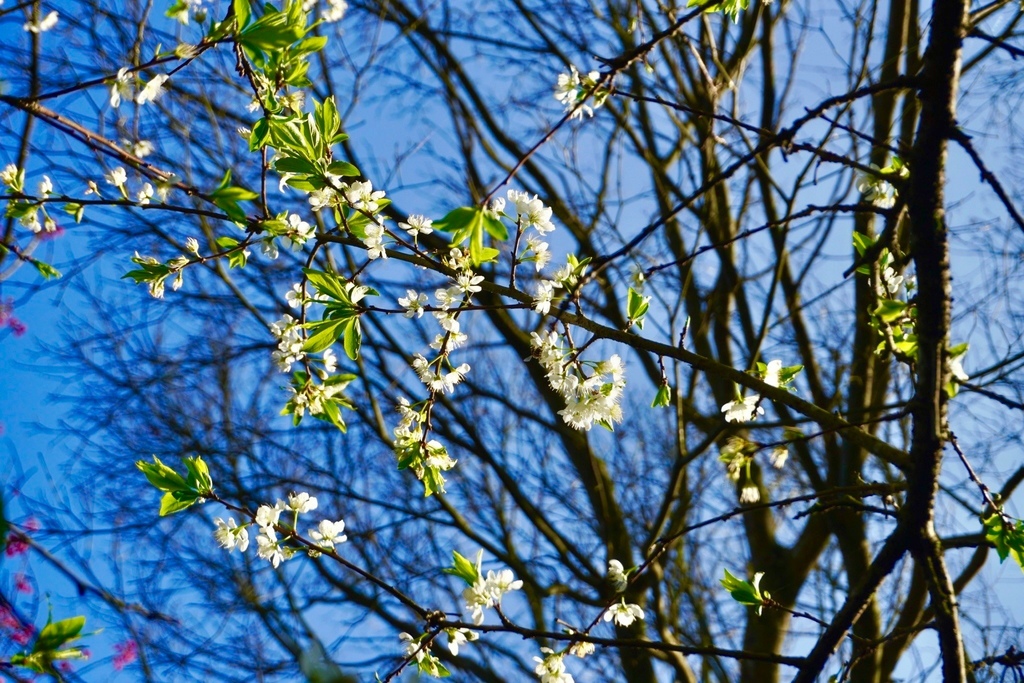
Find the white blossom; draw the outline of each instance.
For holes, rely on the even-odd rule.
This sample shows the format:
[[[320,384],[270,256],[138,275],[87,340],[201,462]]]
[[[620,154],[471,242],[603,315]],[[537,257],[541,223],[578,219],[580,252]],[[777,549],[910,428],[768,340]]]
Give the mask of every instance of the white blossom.
[[[401,222],[398,224],[400,228],[408,233],[412,237],[416,237],[421,234],[429,234],[433,232],[432,224],[432,220],[421,215],[410,215],[407,222]]]
[[[962,359],[965,354],[961,354],[950,358],[949,363],[951,374],[957,380],[961,382],[967,382],[970,378],[964,370],[962,366]]]
[[[533,260],[537,271],[542,270],[545,265],[551,261],[552,254],[549,250],[548,243],[531,236],[527,238],[526,252],[533,254],[525,260]]]
[[[137,203],[141,205],[149,205],[154,193],[154,187],[147,181],[137,193]]]
[[[236,548],[242,553],[248,548],[249,542],[248,530],[244,527],[239,527],[236,523],[234,519],[229,517],[226,523],[222,518],[218,517],[213,520],[217,528],[214,532],[214,536],[216,540],[221,546],[229,551]]]
[[[345,527],[345,522],[341,520],[336,522],[328,520],[322,520],[316,529],[311,529],[309,533],[311,537],[320,547],[330,549],[336,545],[347,541],[347,535],[343,534]]]
[[[317,508],[318,502],[316,498],[311,496],[305,492],[301,492],[294,494],[289,494],[287,505],[287,509],[291,510],[298,513],[303,513],[311,511]]]
[[[284,559],[285,561],[291,553],[282,548],[279,544],[275,530],[270,527],[262,527],[257,538],[257,554],[260,558],[268,560],[276,569]]]
[[[776,469],[780,469],[784,466],[789,454],[788,448],[784,445],[774,447],[769,456],[770,462]]]
[[[367,249],[367,255],[371,260],[379,258],[388,258],[383,240],[385,234],[385,230],[383,225],[374,222],[366,226],[363,242]]]
[[[131,76],[128,71],[128,67],[121,67],[118,71],[114,80],[111,84],[110,96],[109,101],[111,107],[118,108],[121,102],[122,96],[126,96],[131,94]]]
[[[122,167],[117,167],[104,176],[107,183],[113,185],[118,188],[122,188],[127,182],[127,175],[125,169]]]
[[[475,275],[471,272],[463,272],[457,277],[456,286],[460,292],[467,294],[477,293],[481,290],[480,283],[484,280],[484,276],[480,275]]]
[[[322,361],[324,365],[324,371],[327,373],[333,373],[337,368],[337,357],[332,349],[328,348],[322,353]]]
[[[477,555],[477,579],[475,583],[464,590],[463,595],[466,602],[466,608],[470,610],[473,622],[478,625],[483,622],[483,610],[500,604],[503,596],[508,592],[521,589],[523,582],[516,579],[512,571],[506,569],[499,572],[489,571],[485,579],[481,570],[482,550]]]
[[[750,504],[757,503],[760,499],[760,494],[757,486],[752,483],[747,483],[742,487],[739,498],[739,503]]]
[[[301,216],[294,214],[290,214],[287,219],[288,232],[282,238],[284,244],[293,251],[300,251],[305,243],[313,236],[314,230],[308,222],[302,220]]]
[[[464,628],[449,628],[444,630],[448,640],[448,647],[453,656],[457,656],[461,645],[475,641],[479,638],[479,634],[470,629]]]
[[[136,103],[142,105],[156,100],[163,92],[164,83],[168,80],[169,76],[166,74],[159,74],[147,83],[139,93],[136,98]]]
[[[38,22],[26,22],[23,27],[25,31],[37,34],[45,32],[51,29],[58,23],[59,15],[57,11],[51,11]]]
[[[618,560],[612,559],[608,565],[608,578],[611,582],[616,592],[621,592],[625,591],[628,585],[628,578],[623,566]]]
[[[721,412],[725,413],[725,418],[727,422],[748,422],[754,420],[757,415],[763,415],[764,411],[762,407],[758,405],[761,397],[757,394],[756,394],[734,401],[729,402],[722,406]]]
[[[379,207],[379,200],[385,197],[385,191],[373,191],[372,184],[368,181],[356,181],[350,184],[342,183],[340,186],[340,193],[344,198],[347,204],[357,210],[364,211],[372,214],[378,211]]]
[[[542,683],[574,683],[574,677],[566,671],[564,661],[564,653],[556,653],[549,648],[542,647],[540,652],[546,656],[542,657],[534,657],[534,661],[539,662],[534,671]]]
[[[348,3],[344,0],[327,0],[328,7],[321,15],[321,20],[326,23],[330,23],[340,21],[348,8]]]
[[[588,92],[593,91],[600,76],[599,72],[593,71],[582,77],[574,66],[570,66],[570,73],[558,75],[554,97],[565,106],[565,111],[569,112],[575,109],[572,114],[572,118],[581,118],[585,113],[588,117],[593,115],[593,107],[584,103],[588,96]],[[604,100],[600,97],[594,97],[594,106],[600,106]]]
[[[12,188],[17,184],[18,184],[21,174],[17,166],[13,163],[7,165],[0,174],[0,183],[7,187]]]
[[[421,318],[424,312],[424,307],[428,301],[427,295],[423,293],[418,293],[414,290],[407,290],[406,297],[398,298],[398,304],[407,310],[404,314],[406,318],[412,318],[414,317]]]
[[[531,198],[527,193],[513,190],[509,190],[507,194],[510,202],[514,205],[519,223],[523,228],[534,227],[542,236],[554,230],[556,226],[551,222],[552,208],[544,206],[543,202],[535,195]]]
[[[882,281],[885,288],[889,294],[895,294],[904,280],[903,276],[897,275],[895,270],[890,266],[884,269],[881,276]]]
[[[554,284],[548,280],[541,280],[538,284],[538,289],[533,298],[533,309],[538,313],[542,315],[547,315],[550,311],[552,301],[554,294]]]
[[[259,507],[255,517],[257,525],[262,529],[271,528],[278,523],[283,508],[279,505],[271,506],[264,504]]]
[[[645,615],[641,607],[635,604],[627,604],[623,601],[609,608],[604,614],[604,621],[614,621],[616,625],[623,627],[628,627],[632,625],[636,619],[644,619]]]
[[[292,308],[297,308],[301,307],[305,300],[306,294],[302,283],[295,283],[286,294],[285,297],[288,306]]]

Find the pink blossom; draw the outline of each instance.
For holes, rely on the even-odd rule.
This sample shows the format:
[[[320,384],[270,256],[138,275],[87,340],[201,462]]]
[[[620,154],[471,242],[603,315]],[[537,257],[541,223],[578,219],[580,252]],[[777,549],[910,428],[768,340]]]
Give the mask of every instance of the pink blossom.
[[[122,643],[118,643],[114,645],[115,655],[113,659],[113,668],[117,671],[121,671],[129,664],[135,661],[137,657],[137,645],[135,641],[129,640]]]
[[[23,573],[17,573],[15,576],[15,587],[18,592],[28,594],[32,594],[33,589],[31,584]]]
[[[33,626],[27,623],[26,625],[16,630],[12,633],[11,638],[14,642],[20,645],[25,645],[31,640],[34,634],[35,630]]]
[[[13,534],[8,537],[7,546],[5,550],[6,556],[13,557],[25,553],[28,549],[28,543],[19,536],[14,536]]]

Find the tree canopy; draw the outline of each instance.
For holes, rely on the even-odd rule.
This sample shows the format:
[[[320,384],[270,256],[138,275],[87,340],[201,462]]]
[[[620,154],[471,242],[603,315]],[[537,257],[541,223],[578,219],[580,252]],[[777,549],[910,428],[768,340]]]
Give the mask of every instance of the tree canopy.
[[[3,482],[0,602],[0,676],[91,680],[124,669],[146,680],[406,680],[418,675],[482,681],[966,681],[1022,679],[1024,516],[1013,496],[1023,477],[1024,337],[1019,116],[1022,4],[947,0],[603,2],[500,0],[492,3],[314,0],[183,0],[155,3],[31,0],[0,6],[0,162],[5,214],[0,262],[0,345],[13,355],[38,300],[60,292],[63,331],[30,352],[64,377],[48,427],[66,453],[51,486],[16,453]],[[25,571],[72,583],[80,598],[44,604]],[[98,624],[119,635],[112,656],[86,656]]]

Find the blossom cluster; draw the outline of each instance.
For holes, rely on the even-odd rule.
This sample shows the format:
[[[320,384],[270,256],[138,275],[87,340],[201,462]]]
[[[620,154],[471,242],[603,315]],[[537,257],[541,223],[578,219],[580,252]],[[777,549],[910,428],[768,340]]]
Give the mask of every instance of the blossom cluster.
[[[292,537],[290,531],[283,539],[278,537],[282,513],[292,513],[291,524],[284,529],[293,531],[297,528],[299,515],[314,510],[318,507],[317,499],[304,492],[289,494],[287,501],[278,500],[275,505],[260,505],[254,517],[258,532],[256,539],[258,557],[270,562],[275,568],[298,552],[298,547],[285,543]],[[214,519],[215,526],[214,538],[226,550],[246,551],[250,541],[248,529],[250,524],[239,525],[230,516],[226,521],[219,517]],[[309,535],[317,547],[324,550],[333,550],[336,545],[346,541],[348,537],[344,534],[345,524],[342,520],[334,521],[325,519],[320,521],[317,527],[309,530]],[[311,550],[309,554],[320,554],[316,550]]]
[[[476,581],[464,590],[463,597],[466,603],[466,609],[470,611],[473,622],[478,625],[483,623],[485,609],[499,606],[504,595],[509,592],[521,589],[523,584],[522,580],[517,580],[511,570],[504,569],[497,572],[489,570],[485,578],[481,569],[482,551],[476,557]]]
[[[625,386],[624,366],[619,355],[613,355],[607,360],[596,362],[576,359],[574,350],[563,348],[560,336],[552,331],[545,335],[532,332],[531,343],[533,355],[545,370],[548,382],[552,389],[561,395],[566,403],[566,407],[558,413],[568,425],[578,430],[588,430],[596,423],[611,429],[613,423],[621,421],[622,413],[619,402]]]
[[[762,399],[759,394],[753,394],[727,403],[722,406],[721,411],[725,416],[726,422],[749,422],[754,420],[756,416],[765,414],[760,404]],[[794,366],[794,368],[783,368],[781,360],[776,359],[768,363],[761,374],[761,378],[765,383],[775,387],[783,386],[793,378],[783,378],[783,371],[790,371],[794,374],[801,366]]]
[[[594,108],[598,108],[603,105],[609,94],[608,90],[598,86],[601,76],[599,72],[594,71],[581,75],[574,66],[570,66],[570,73],[559,74],[554,93],[554,98],[564,105],[566,112],[571,112],[571,118],[580,118],[584,115],[593,116]],[[592,97],[593,107],[586,103]]]
[[[48,213],[42,201],[22,201],[12,202],[9,206],[7,215],[17,217],[20,224],[35,235],[43,236],[56,234],[59,230],[57,223]],[[24,170],[19,168],[14,164],[8,164],[0,173],[0,182],[12,193],[25,193],[25,179]],[[49,176],[44,175],[38,185],[36,197],[40,200],[44,200],[52,196],[54,192],[53,184]]]
[[[534,671],[542,683],[574,683],[574,679],[572,675],[566,671],[564,660],[565,652],[556,652],[551,649],[546,647],[542,647],[541,652],[545,657],[533,657],[537,664]]]

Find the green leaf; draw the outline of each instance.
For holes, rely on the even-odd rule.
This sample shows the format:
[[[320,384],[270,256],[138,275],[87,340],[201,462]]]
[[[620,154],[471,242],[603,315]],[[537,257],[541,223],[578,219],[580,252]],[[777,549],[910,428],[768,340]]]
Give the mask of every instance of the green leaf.
[[[479,573],[475,564],[465,557],[456,551],[453,551],[453,563],[452,567],[444,568],[442,572],[462,578],[469,586],[475,585],[479,577]]]
[[[508,230],[503,221],[496,217],[492,213],[484,211],[483,225],[486,232],[493,238],[500,241],[505,241],[509,238]]]
[[[64,644],[80,637],[80,633],[85,623],[85,616],[77,616],[52,623],[48,623],[42,630],[33,647],[33,653],[54,651]]]
[[[335,300],[351,303],[345,288],[345,281],[336,274],[331,272],[318,271],[310,268],[303,268],[303,272],[309,281],[319,293],[327,296]]]
[[[226,213],[232,221],[244,225],[247,219],[244,211],[238,206],[238,202],[256,199],[260,195],[247,189],[231,185],[231,170],[228,168],[220,184],[210,195],[215,205]]]
[[[863,234],[857,232],[853,232],[853,244],[859,256],[863,256],[866,250],[872,246],[875,242],[875,240]]]
[[[668,407],[671,403],[671,390],[667,382],[661,384],[651,405],[652,408],[661,407]]]
[[[358,318],[350,318],[347,322],[344,328],[344,348],[347,355],[350,359],[354,360],[358,359],[360,344],[361,346],[361,327]]]
[[[76,223],[80,223],[84,214],[84,206],[73,202],[64,204],[63,211],[74,217]]]
[[[983,520],[983,524],[986,540],[992,543],[995,547],[1001,563],[1008,557],[1012,558],[1024,572],[1024,523],[1017,521],[1011,521],[1008,525],[1001,509]]]
[[[135,463],[137,468],[141,470],[151,484],[159,490],[164,491],[188,491],[189,487],[185,479],[171,468],[164,464],[154,455],[152,464],[141,460]]]
[[[209,473],[209,469],[206,463],[202,459],[200,455],[193,458],[185,458],[184,462],[188,471],[189,475],[187,482],[194,490],[200,493],[208,493],[213,491],[213,483]]]
[[[638,329],[643,329],[644,316],[648,310],[651,297],[644,297],[633,288],[631,286],[628,291],[627,301],[628,327],[636,325]]]
[[[238,34],[238,42],[246,48],[271,52],[287,48],[304,37],[305,33],[305,18],[294,15],[291,11],[287,14],[279,11],[271,5],[267,5],[267,13]],[[294,1],[292,6],[302,4]]]
[[[347,324],[349,318],[325,320],[306,324],[306,329],[314,332],[308,338],[303,346],[303,350],[308,353],[318,353],[323,351],[332,346],[342,333],[342,327]]]
[[[251,9],[249,0],[233,0],[233,6],[234,12],[237,22],[238,29],[242,30],[248,25],[251,14]]]
[[[299,157],[288,156],[286,157],[279,157],[274,164],[277,171],[281,173],[315,174],[319,171],[314,164],[307,160]]]
[[[260,118],[254,125],[249,137],[249,147],[250,151],[256,151],[266,146],[271,139],[269,123],[266,118]]]
[[[32,264],[41,275],[47,280],[61,278],[61,273],[56,268],[42,261],[36,259],[32,259]]]
[[[741,11],[746,9],[749,5],[749,0],[722,0],[721,2],[717,2],[707,7],[705,11],[712,12],[722,12],[727,15],[731,16],[734,21],[738,22],[738,18]],[[708,0],[689,0],[687,7],[702,6],[706,4]]]
[[[760,580],[763,575],[762,571],[755,573],[753,581],[745,581],[731,574],[727,568],[723,571],[725,575],[720,584],[729,592],[732,598],[741,604],[758,607],[758,614],[760,614],[760,609],[763,605],[766,594],[762,595],[759,586]]]
[[[482,213],[482,209],[475,207],[462,207],[452,210],[442,218],[433,222],[434,229],[444,232],[449,232],[457,234],[464,233],[468,234],[472,229],[473,224],[478,220],[481,220]]]
[[[161,503],[159,513],[161,517],[166,516],[185,509],[196,503],[199,497],[197,495],[179,492],[167,492],[161,499]]]
[[[362,175],[357,167],[346,161],[339,160],[331,163],[328,167],[328,172],[334,175],[349,177],[358,176]]]
[[[898,300],[888,299],[883,299],[872,313],[877,316],[884,322],[890,324],[902,318],[907,307],[906,303]]]

